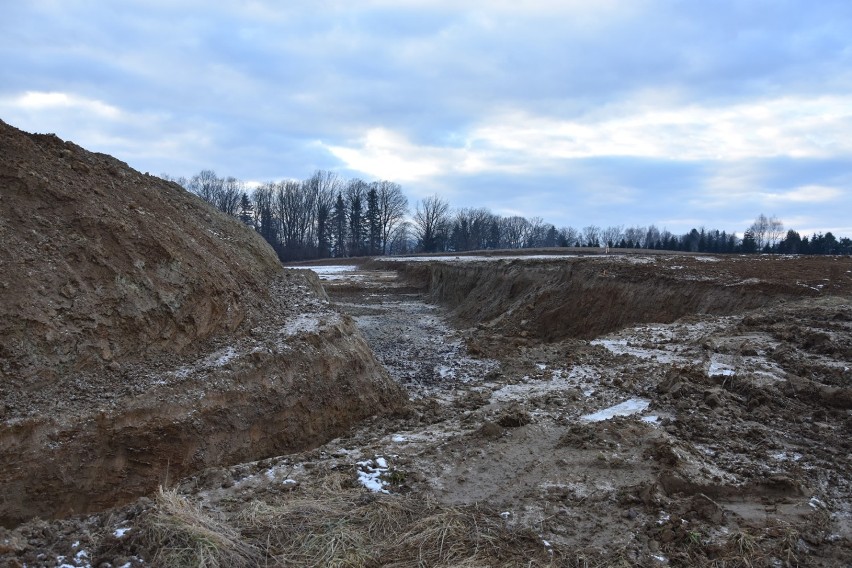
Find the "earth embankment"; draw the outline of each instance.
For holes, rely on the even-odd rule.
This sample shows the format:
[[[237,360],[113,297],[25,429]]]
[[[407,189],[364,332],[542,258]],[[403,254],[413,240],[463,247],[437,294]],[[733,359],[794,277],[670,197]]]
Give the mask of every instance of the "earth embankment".
[[[614,256],[587,256],[540,260],[504,259],[488,261],[401,261],[380,263],[397,270],[402,278],[426,289],[433,300],[447,306],[461,323],[495,331],[504,336],[552,341],[574,338],[589,339],[635,324],[649,322],[668,323],[690,314],[724,315],[738,313],[788,299],[815,295],[818,290],[849,289],[848,275],[839,273],[832,280],[811,282],[816,274],[825,274],[823,264],[832,259],[801,259],[797,264],[771,258],[728,258],[718,265],[716,257]]]
[[[52,135],[27,134],[0,122],[0,307],[0,524],[12,525],[34,516],[53,517],[101,510],[148,493],[160,485],[207,467],[228,465],[315,446],[334,437],[365,416],[396,411],[404,405],[405,394],[389,378],[347,316],[332,307],[316,277],[283,269],[271,248],[251,228],[219,212],[175,184],[136,171],[111,156],[92,153]]]

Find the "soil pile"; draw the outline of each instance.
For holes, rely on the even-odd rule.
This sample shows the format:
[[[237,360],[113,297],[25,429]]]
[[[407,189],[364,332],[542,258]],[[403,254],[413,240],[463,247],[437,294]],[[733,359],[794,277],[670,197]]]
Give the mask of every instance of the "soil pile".
[[[57,516],[103,509],[152,491],[158,484],[210,466],[227,465],[314,446],[332,437],[366,415],[399,410],[405,397],[378,363],[350,319],[331,306],[315,276],[283,270],[271,248],[249,228],[210,207],[175,184],[136,171],[110,156],[92,153],[52,135],[26,134],[0,121],[0,292],[0,524],[11,525],[32,516]]]
[[[0,237],[5,245],[0,251],[2,302],[0,306],[0,341],[4,375],[12,374],[30,379],[55,379],[60,373],[102,366],[110,362],[136,361],[159,352],[181,353],[198,340],[219,331],[232,331],[247,317],[257,316],[267,298],[267,283],[281,268],[263,240],[251,230],[217,212],[175,184],[137,172],[110,156],[91,153],[54,135],[27,134],[0,122]]]

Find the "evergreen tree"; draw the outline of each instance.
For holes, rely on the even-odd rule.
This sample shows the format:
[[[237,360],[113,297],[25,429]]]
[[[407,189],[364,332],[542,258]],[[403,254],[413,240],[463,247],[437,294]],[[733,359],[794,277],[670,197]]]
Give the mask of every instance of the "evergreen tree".
[[[360,192],[354,194],[349,205],[349,252],[350,256],[359,256],[364,254],[364,225],[362,199]]]
[[[802,250],[802,240],[800,234],[793,230],[788,230],[786,235],[783,240],[779,243],[778,248],[779,252],[786,254],[799,254]]]
[[[240,199],[239,215],[238,216],[241,221],[248,226],[253,226],[253,215],[252,217],[253,206],[247,193],[243,192]]]
[[[331,250],[333,237],[332,206],[327,200],[322,200],[317,204],[316,219],[317,245],[317,254],[319,258],[327,258],[331,256]]]
[[[342,194],[339,191],[334,204],[332,215],[333,251],[334,256],[338,258],[346,257],[347,228],[347,214],[345,205]]]
[[[382,253],[382,233],[380,209],[379,205],[378,194],[374,186],[367,192],[367,208],[366,215],[368,242],[367,247],[370,255],[376,255]]]
[[[742,252],[747,254],[751,254],[757,252],[758,247],[754,232],[751,228],[750,228],[745,231],[742,242],[741,247]]]

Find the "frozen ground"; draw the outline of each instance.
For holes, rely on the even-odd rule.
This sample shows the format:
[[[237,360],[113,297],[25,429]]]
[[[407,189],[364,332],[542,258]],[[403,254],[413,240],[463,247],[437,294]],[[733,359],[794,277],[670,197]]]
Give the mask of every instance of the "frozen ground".
[[[407,389],[412,400],[408,413],[372,420],[314,450],[208,472],[182,481],[178,489],[207,511],[235,511],[243,519],[246,509],[302,495],[321,515],[329,479],[344,479],[370,502],[392,504],[405,497],[449,507],[473,507],[507,529],[533,530],[546,554],[570,552],[574,565],[698,566],[849,566],[852,561],[852,455],[849,440],[852,417],[843,400],[851,377],[847,346],[852,335],[852,310],[846,300],[832,299],[785,304],[731,316],[689,316],[670,324],[640,324],[591,340],[516,344],[508,338],[488,357],[475,348],[481,329],[458,329],[445,311],[396,281],[392,271],[356,271],[347,266],[317,269],[331,299],[350,314],[389,373]],[[116,516],[107,530],[120,542],[133,537],[134,520]],[[227,347],[199,365],[227,364],[236,353]],[[78,563],[70,544],[60,551],[69,565],[86,566],[84,557]],[[714,267],[725,262],[708,256],[701,264]],[[315,324],[308,316],[295,327],[309,329]],[[144,565],[127,554],[131,567]]]

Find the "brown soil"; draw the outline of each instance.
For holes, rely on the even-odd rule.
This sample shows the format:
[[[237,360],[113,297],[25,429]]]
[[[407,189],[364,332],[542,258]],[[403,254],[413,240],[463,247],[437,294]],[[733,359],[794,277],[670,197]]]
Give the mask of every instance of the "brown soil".
[[[818,257],[798,258],[794,263],[783,257],[762,256],[727,257],[720,263],[718,257],[682,255],[617,255],[612,257],[588,256],[540,259],[526,258],[515,260],[508,258],[479,262],[452,261],[424,262],[372,261],[371,266],[398,270],[403,278],[426,287],[432,300],[450,307],[461,325],[494,330],[502,336],[529,337],[550,342],[570,338],[588,339],[640,322],[671,322],[687,314],[733,314],[781,300],[820,295],[852,293],[852,276],[848,271],[848,259]]]
[[[851,259],[775,259],[764,283],[742,278],[743,259],[698,260],[693,270],[747,303],[739,308],[731,301],[714,314],[697,309],[670,322],[676,306],[661,308],[660,318],[631,323],[591,341],[573,336],[545,342],[531,332],[539,322],[532,317],[523,325],[508,317],[493,325],[455,326],[461,313],[423,302],[431,281],[397,280],[394,271],[333,272],[324,283],[331,298],[350,315],[392,377],[407,389],[413,402],[406,414],[373,418],[314,450],[204,472],[177,482],[171,491],[106,514],[49,523],[31,521],[0,537],[7,559],[45,566],[61,555],[67,562],[84,550],[86,562],[73,561],[71,565],[197,565],[204,559],[230,565],[648,566],[848,566],[852,560],[852,449],[849,445],[852,315],[847,277],[852,273]],[[636,258],[595,259],[601,272],[640,270],[652,294],[683,285],[668,272],[683,273],[686,258],[659,256],[655,271]],[[485,289],[506,267],[492,260],[485,264],[442,263],[435,270],[449,280],[477,268],[485,280],[472,288]],[[594,421],[594,413],[631,400],[635,414]],[[546,278],[567,268],[548,262],[518,260]],[[799,286],[783,286],[784,274],[808,274]],[[490,302],[505,306],[515,301],[499,294],[495,287]],[[752,290],[764,290],[762,303],[750,298]],[[370,479],[389,493],[367,490]],[[642,279],[628,280],[638,294]]]
[[[246,314],[234,329],[222,318],[220,327],[172,352],[166,345],[91,355],[72,373],[73,361],[33,348],[16,370],[60,365],[59,377],[26,389],[35,374],[4,375],[6,417],[0,445],[6,521],[37,514],[66,518],[28,521],[10,530],[0,529],[0,562],[13,566],[648,566],[852,566],[852,259],[618,254],[614,256],[370,262],[371,270],[319,269],[328,297],[311,274],[279,271],[257,284],[260,295],[237,296]],[[110,501],[128,503],[91,516],[70,514],[107,507]],[[400,386],[411,397],[406,408],[400,402]]]
[[[282,269],[274,253],[256,233],[230,217],[222,215],[176,185],[135,171],[112,157],[88,152],[52,135],[29,135],[0,122],[0,291],[0,524],[10,526],[35,516],[51,518],[102,510],[149,493],[159,485],[211,466],[229,465],[315,446],[344,431],[350,424],[376,413],[397,411],[404,406],[404,395],[378,363],[349,318],[331,306],[316,277]]]

